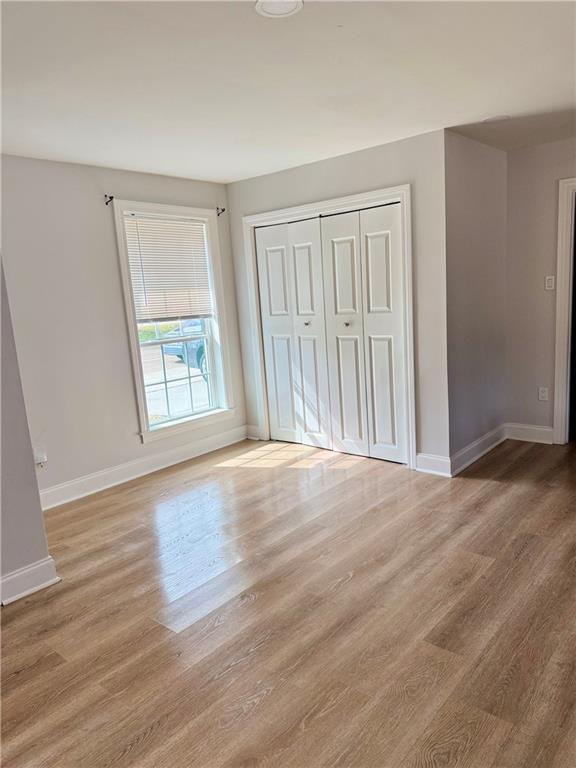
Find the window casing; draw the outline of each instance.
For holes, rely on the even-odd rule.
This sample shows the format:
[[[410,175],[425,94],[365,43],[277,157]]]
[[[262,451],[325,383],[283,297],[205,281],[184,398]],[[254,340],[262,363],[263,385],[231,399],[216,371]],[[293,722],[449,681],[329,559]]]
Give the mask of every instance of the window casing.
[[[229,417],[232,411],[228,380],[228,363],[216,212],[211,210],[114,200],[119,252],[140,421],[141,436],[143,441],[202,426],[207,422]]]

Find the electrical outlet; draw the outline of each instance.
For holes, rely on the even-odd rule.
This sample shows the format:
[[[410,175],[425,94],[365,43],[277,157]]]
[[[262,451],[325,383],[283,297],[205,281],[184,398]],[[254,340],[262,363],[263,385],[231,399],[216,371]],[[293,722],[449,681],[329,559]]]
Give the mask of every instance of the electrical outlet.
[[[547,387],[539,387],[538,390],[538,400],[541,401],[548,401],[549,399],[549,391]]]
[[[545,290],[551,291],[555,290],[555,276],[553,275],[551,276],[546,276],[545,279]]]

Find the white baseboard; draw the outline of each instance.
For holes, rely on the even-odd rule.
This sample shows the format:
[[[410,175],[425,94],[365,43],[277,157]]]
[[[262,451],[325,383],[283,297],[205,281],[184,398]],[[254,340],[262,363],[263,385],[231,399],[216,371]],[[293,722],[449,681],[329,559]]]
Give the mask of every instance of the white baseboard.
[[[447,477],[451,477],[451,466],[449,457],[430,454],[418,453],[416,457],[416,470],[422,472]]]
[[[511,439],[523,441],[549,444],[553,444],[553,428],[521,424],[508,423],[500,426],[474,441],[460,450],[451,457],[451,475],[455,476],[461,472],[506,439]]]
[[[247,439],[254,440],[261,440],[260,433],[260,427],[253,425],[248,425],[246,428],[246,435]]]
[[[504,426],[506,433],[506,438],[530,442],[549,444],[553,443],[554,432],[553,427],[509,423]]]
[[[45,489],[40,492],[41,503],[44,510],[91,494],[153,472],[188,460],[246,439],[246,426],[242,426],[199,440],[195,440],[185,445],[160,453],[148,456],[71,480]]]
[[[507,423],[492,430],[474,441],[457,452],[450,458],[429,454],[417,454],[416,470],[447,477],[454,477],[494,448],[506,439],[511,439],[531,442],[553,444],[553,428],[530,425]]]
[[[60,484],[45,489],[40,492],[42,506],[44,510],[82,497],[227,446],[247,438],[255,440],[260,439],[258,427],[250,425],[235,428],[219,434],[158,454],[150,456],[100,471]],[[513,439],[525,441],[551,444],[553,440],[553,428],[519,424],[505,424],[477,439],[451,457],[422,453],[416,455],[416,470],[445,477],[451,477],[462,471],[505,439]]]
[[[455,476],[461,472],[484,455],[490,451],[507,438],[506,425],[501,425],[477,439],[454,454],[451,458],[451,475]]]
[[[1,581],[1,605],[6,605],[42,589],[58,583],[60,579],[57,574],[53,558],[49,556],[41,560],[2,576]]]

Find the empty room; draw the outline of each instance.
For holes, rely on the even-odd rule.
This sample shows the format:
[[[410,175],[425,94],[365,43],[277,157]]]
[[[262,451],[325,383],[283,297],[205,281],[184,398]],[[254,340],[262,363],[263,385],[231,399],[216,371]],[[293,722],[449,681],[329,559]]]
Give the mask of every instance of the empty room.
[[[335,0],[58,0],[2,2],[1,536],[1,766],[20,768],[576,768],[576,2],[395,2]]]

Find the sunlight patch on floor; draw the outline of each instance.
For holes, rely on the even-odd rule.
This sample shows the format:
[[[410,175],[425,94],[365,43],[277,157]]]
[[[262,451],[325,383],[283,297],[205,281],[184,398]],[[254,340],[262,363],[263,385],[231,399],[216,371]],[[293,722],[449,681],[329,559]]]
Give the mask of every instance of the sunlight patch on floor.
[[[294,444],[270,443],[257,448],[251,449],[245,453],[217,464],[216,467],[244,467],[252,469],[283,467],[294,469],[311,469],[321,466],[331,469],[348,469],[365,460],[364,457],[354,456],[308,446]]]

